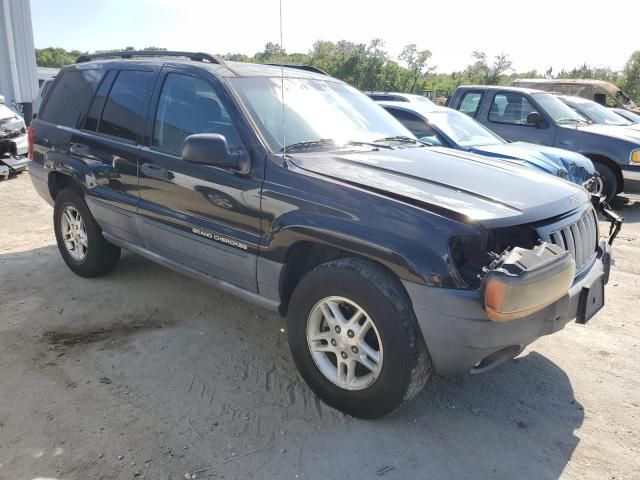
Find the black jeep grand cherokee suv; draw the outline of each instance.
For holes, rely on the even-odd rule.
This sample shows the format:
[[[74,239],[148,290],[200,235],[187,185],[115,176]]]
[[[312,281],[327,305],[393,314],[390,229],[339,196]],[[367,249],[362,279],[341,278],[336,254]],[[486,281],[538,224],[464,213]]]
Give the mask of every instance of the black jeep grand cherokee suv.
[[[124,248],[288,316],[288,337],[294,360],[307,383],[325,402],[352,415],[369,418],[384,415],[417,395],[433,370],[443,374],[461,371],[481,372],[513,357],[536,338],[556,331],[575,318],[584,323],[601,307],[609,270],[610,246],[599,239],[597,217],[588,192],[563,180],[470,154],[424,146],[379,106],[349,85],[311,69],[232,63],[204,54],[127,52],[79,58],[77,64],[61,70],[29,132],[31,177],[38,192],[54,206],[55,231],[60,253],[71,270],[84,277],[95,276],[112,270]]]

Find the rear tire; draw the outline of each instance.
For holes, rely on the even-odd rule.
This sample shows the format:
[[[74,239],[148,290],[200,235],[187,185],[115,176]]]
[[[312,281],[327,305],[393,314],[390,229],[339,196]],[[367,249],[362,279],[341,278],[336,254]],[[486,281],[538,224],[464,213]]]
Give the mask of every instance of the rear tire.
[[[106,273],[112,270],[118,262],[121,252],[120,248],[108,242],[103,238],[101,229],[93,217],[79,192],[67,188],[57,195],[54,208],[54,226],[57,244],[63,259],[69,268],[78,275],[84,277],[95,277]]]
[[[385,415],[411,400],[422,390],[431,373],[431,360],[418,325],[411,302],[399,281],[382,267],[365,260],[349,258],[332,261],[317,267],[303,278],[292,295],[287,321],[289,346],[299,371],[310,388],[327,404],[355,417],[366,418],[377,418]]]
[[[602,194],[605,198],[607,202],[611,202],[611,201],[615,196],[618,192],[618,180],[616,175],[614,171],[608,166],[600,162],[594,161],[593,163],[595,168],[600,176],[600,180],[602,183]]]

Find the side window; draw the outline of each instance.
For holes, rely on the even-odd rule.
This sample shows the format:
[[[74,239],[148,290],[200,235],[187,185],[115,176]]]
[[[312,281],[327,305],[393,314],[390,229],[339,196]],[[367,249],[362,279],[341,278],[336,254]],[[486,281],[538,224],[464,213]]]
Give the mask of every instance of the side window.
[[[606,95],[605,102],[605,106],[611,108],[618,108],[620,107],[620,103],[616,98],[609,95]]]
[[[119,72],[106,101],[98,127],[98,132],[132,141],[136,141],[143,131],[147,107],[155,76],[153,72],[124,70]]]
[[[464,113],[473,118],[475,117],[478,111],[481,102],[482,96],[482,92],[466,92],[463,96],[459,104],[458,110],[463,113]]]
[[[227,140],[230,149],[240,147],[240,139],[228,113],[224,107],[213,87],[208,82],[195,77],[179,74],[171,73],[166,76],[159,99],[153,132],[152,145],[176,154],[180,154],[183,142],[187,136],[199,133],[218,133],[223,135]]]
[[[54,84],[49,95],[47,96],[43,110],[40,115],[40,119],[69,127],[76,128],[80,119],[85,112],[89,104],[100,81],[102,74],[100,70],[71,70],[62,72],[60,77]]]
[[[92,131],[97,131],[99,122],[106,100],[108,94],[114,79],[118,72],[112,70],[107,73],[104,78],[97,91],[87,114],[84,129]]]
[[[520,94],[516,93],[497,93],[492,102],[488,119],[492,122],[520,125],[528,125],[527,120],[528,115],[533,112],[538,112],[536,108],[531,104],[527,98]]]
[[[396,109],[389,109],[388,111],[409,130],[418,138],[433,145],[441,145],[442,143],[436,131],[423,119],[409,112]]]
[[[43,98],[46,96],[53,82],[53,79],[47,79],[43,84],[41,91],[40,97]]]

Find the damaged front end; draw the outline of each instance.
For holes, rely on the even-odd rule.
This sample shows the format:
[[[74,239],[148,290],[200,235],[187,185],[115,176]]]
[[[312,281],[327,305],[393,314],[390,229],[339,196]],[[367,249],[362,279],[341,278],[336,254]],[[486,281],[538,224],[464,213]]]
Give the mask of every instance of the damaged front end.
[[[610,222],[608,238],[608,244],[611,245],[619,233],[622,225],[624,221],[624,217],[610,207],[610,206],[606,201],[604,196],[597,194],[592,194],[591,201],[594,207],[606,220]]]
[[[492,320],[498,322],[514,320],[528,316],[539,311],[563,297],[572,285],[576,271],[576,264],[569,251],[563,249],[556,245],[544,242],[532,249],[514,248],[499,255],[485,270],[485,275],[482,281],[483,305],[488,317]]]
[[[610,261],[608,252],[622,225],[623,218],[597,195],[593,195],[591,203],[558,218],[536,224],[519,226],[485,232],[477,236],[454,236],[449,243],[449,253],[457,275],[456,279],[462,288],[479,290],[486,315],[491,321],[502,322],[528,317],[547,307],[565,296],[577,279],[582,278],[591,270],[597,261]],[[599,239],[598,217],[597,212],[610,222],[608,242]],[[604,276],[604,284],[608,279],[608,264]]]

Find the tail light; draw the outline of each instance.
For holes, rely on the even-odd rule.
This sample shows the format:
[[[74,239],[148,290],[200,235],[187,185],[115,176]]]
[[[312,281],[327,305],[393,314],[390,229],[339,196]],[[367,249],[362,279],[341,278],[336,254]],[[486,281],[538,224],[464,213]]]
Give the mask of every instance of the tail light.
[[[34,160],[34,148],[35,132],[34,128],[30,126],[27,131],[28,147],[28,156],[29,160]]]

